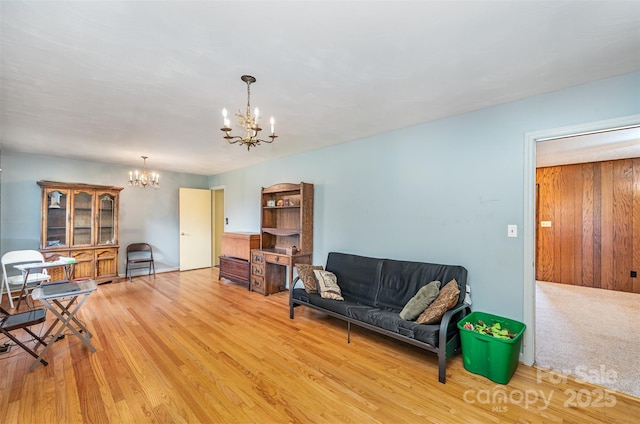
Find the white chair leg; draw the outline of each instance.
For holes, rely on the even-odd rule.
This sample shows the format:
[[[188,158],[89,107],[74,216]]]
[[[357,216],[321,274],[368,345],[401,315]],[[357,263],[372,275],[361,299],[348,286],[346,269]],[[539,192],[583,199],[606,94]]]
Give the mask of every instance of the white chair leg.
[[[5,280],[3,285],[1,286],[0,287],[0,302],[2,301],[2,297],[3,289],[6,288],[7,295],[11,309],[15,308],[14,307],[13,299],[11,293],[10,287],[8,286],[8,282]]]

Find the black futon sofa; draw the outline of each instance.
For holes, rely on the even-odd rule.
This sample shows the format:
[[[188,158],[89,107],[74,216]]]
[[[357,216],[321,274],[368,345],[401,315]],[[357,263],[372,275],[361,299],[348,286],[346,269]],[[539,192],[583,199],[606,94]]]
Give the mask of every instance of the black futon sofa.
[[[352,323],[438,354],[439,382],[446,383],[446,360],[451,357],[460,350],[460,339],[457,327],[457,322],[471,312],[470,306],[464,302],[466,287],[467,271],[465,267],[396,260],[371,258],[350,254],[330,252],[324,269],[335,274],[345,301],[325,299],[316,293],[306,293],[298,276],[292,282],[290,292],[290,318],[294,319],[294,308],[302,305],[322,311],[329,315],[347,321],[349,343],[350,339],[350,327]],[[457,282],[460,290],[458,303],[446,312],[440,323],[426,325],[400,319],[399,314],[405,305],[417,292],[422,286],[436,280],[442,282],[442,287],[454,278]]]

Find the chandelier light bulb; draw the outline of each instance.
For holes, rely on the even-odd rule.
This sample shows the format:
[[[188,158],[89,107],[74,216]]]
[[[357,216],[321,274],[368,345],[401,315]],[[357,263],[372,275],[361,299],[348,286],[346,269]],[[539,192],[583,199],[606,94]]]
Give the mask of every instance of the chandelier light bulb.
[[[227,117],[227,109],[225,108],[224,107],[222,112],[223,118],[223,128],[230,130],[229,126],[230,124],[230,122],[228,118]]]

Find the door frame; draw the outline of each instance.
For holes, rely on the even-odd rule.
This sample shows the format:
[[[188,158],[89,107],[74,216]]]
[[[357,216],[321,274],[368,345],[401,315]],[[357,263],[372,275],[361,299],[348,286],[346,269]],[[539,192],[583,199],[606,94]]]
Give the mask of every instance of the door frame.
[[[211,210],[212,218],[212,267],[219,266],[219,259],[217,256],[216,252],[220,250],[221,236],[225,228],[225,220],[224,222],[226,197],[225,190],[225,185],[215,186],[210,187],[212,195],[212,212]],[[222,209],[221,216],[217,213],[216,202],[216,193],[222,191]]]
[[[524,213],[523,228],[524,258],[523,316],[527,330],[523,337],[523,350],[522,361],[527,365],[533,365],[535,361],[535,267],[535,248],[536,230],[535,219],[536,213],[535,204],[536,168],[536,144],[547,140],[592,133],[602,132],[640,125],[640,114],[605,120],[533,132],[525,133],[524,142]]]

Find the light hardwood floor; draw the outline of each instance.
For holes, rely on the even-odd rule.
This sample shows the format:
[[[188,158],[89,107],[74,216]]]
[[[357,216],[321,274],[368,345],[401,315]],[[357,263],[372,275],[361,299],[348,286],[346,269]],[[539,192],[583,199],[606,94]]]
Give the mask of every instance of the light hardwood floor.
[[[305,308],[297,308],[295,320],[289,320],[287,292],[264,297],[229,282],[219,282],[215,268],[194,271],[158,274],[157,279],[138,277],[133,281],[104,285],[84,303],[80,316],[94,336],[92,340],[98,351],[92,354],[72,335],[57,342],[47,354],[49,366],[27,371],[33,358],[14,346],[8,354],[0,355],[0,421],[8,423],[145,423],[149,422],[234,423],[476,423],[507,422],[530,423],[632,423],[640,414],[640,400],[544,372],[521,364],[509,384],[502,386],[464,370],[460,355],[448,362],[446,386],[438,382],[436,355],[354,326],[350,345],[346,343],[346,323]]]

